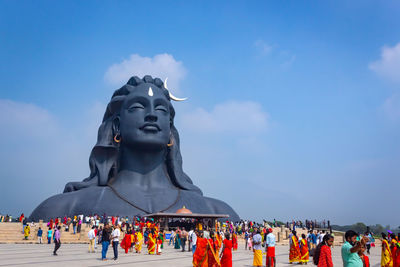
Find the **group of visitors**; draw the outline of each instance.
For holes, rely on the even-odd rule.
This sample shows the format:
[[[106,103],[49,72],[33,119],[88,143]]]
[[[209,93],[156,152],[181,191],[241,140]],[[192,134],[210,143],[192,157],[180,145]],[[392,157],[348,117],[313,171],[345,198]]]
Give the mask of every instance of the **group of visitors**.
[[[151,219],[135,217],[130,222],[127,217],[110,216],[91,216],[75,215],[77,216],[51,219],[47,224],[47,235],[41,227],[37,228],[37,242],[43,244],[43,236],[47,236],[47,244],[54,243],[53,255],[57,255],[57,252],[61,246],[61,230],[63,225],[67,232],[72,224],[73,233],[79,233],[83,224],[90,229],[87,233],[89,243],[88,252],[94,253],[97,245],[102,243],[102,260],[107,260],[107,252],[110,244],[113,248],[114,260],[118,260],[118,250],[120,246],[125,252],[142,253],[142,246],[147,247],[147,253],[151,255],[160,255],[164,247],[164,241],[169,238],[169,245],[173,245],[175,249],[182,251],[191,251],[193,255],[193,266],[232,266],[232,252],[238,249],[238,237],[244,238],[244,250],[253,250],[253,266],[276,266],[275,247],[277,241],[271,227],[278,224],[275,219],[273,223],[256,223],[251,221],[229,222],[216,222],[215,227],[210,227],[209,223],[200,223],[193,220],[175,221],[176,227],[168,237],[160,227],[160,224]],[[312,262],[319,267],[333,267],[331,249],[334,243],[334,235],[323,230],[317,231],[313,230],[314,222],[306,220],[304,225],[299,221],[294,221],[288,226],[294,229],[298,227],[309,228],[309,232],[298,235],[296,230],[292,230],[289,236],[289,263],[308,264],[312,255]],[[369,259],[370,249],[375,246],[374,235],[368,229],[362,236],[352,230],[345,232],[345,241],[341,249],[341,254],[344,267],[370,267]],[[382,233],[382,243],[381,266],[386,267],[400,267],[400,236],[390,232],[388,234]],[[33,222],[29,223],[22,213],[17,219],[23,226],[24,239],[28,239]],[[12,216],[0,216],[0,221],[7,222]],[[264,264],[262,254],[266,255]],[[331,226],[328,220],[327,225]]]
[[[397,234],[397,236],[393,233],[388,233],[388,236],[384,233],[381,234],[382,238],[382,247],[381,262],[381,266],[388,267],[400,267],[400,233]]]
[[[290,246],[289,255],[289,261],[290,263],[294,263],[307,264],[309,261],[309,244],[305,235],[306,234],[302,234],[300,240],[297,235],[297,231],[293,230],[289,237]]]

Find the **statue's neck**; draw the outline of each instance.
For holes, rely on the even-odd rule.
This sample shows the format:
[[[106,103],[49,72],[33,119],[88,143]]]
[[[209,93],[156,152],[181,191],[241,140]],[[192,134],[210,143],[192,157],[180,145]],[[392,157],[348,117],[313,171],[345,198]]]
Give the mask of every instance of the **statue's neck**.
[[[120,158],[118,174],[112,184],[116,187],[134,186],[147,190],[153,188],[158,188],[173,187],[167,172],[165,165],[165,160],[166,150],[142,151],[144,150],[139,151],[132,149],[121,147],[119,159]]]

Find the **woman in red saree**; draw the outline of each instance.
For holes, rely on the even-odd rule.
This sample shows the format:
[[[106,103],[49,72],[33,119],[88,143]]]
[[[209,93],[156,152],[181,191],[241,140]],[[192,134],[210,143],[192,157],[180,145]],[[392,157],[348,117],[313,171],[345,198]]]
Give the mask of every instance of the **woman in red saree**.
[[[128,231],[125,235],[122,241],[121,242],[120,246],[124,249],[126,254],[128,253],[130,246],[131,248],[132,240],[132,233],[129,229]]]
[[[301,256],[300,261],[302,263],[306,263],[306,265],[309,261],[309,256],[308,243],[307,243],[305,234],[302,234],[302,238],[300,242],[300,252]]]
[[[193,255],[193,262],[192,262],[194,267],[208,267],[208,245],[209,243],[207,239],[202,237],[204,236],[201,234],[200,233],[197,237],[195,253]]]
[[[232,237],[233,251],[236,251],[238,247],[238,245],[237,234],[234,232],[233,231]]]
[[[292,231],[292,236],[290,242],[289,262],[290,263],[296,262],[300,262],[300,258],[301,256],[299,244],[298,239],[296,235],[296,231]]]
[[[399,244],[397,238],[395,234],[391,234],[391,241],[390,248],[392,257],[393,267],[400,267],[400,261],[399,257],[400,253],[399,248],[400,245]]]
[[[225,238],[223,241],[223,246],[222,251],[220,256],[221,258],[221,267],[232,267],[232,242],[230,239],[230,234],[228,233],[225,234]]]

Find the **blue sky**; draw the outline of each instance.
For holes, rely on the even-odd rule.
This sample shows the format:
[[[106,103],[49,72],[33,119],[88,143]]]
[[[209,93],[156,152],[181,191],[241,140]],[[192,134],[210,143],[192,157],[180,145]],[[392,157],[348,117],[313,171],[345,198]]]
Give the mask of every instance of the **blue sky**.
[[[177,96],[190,98],[184,103],[174,103],[178,113],[176,123],[181,136],[185,170],[206,195],[228,201],[243,219],[329,219],[334,223],[344,224],[358,222],[398,225],[398,217],[392,214],[398,199],[396,190],[400,185],[400,143],[398,139],[400,131],[400,4],[396,1],[328,1],[320,2],[298,1],[151,1],[147,2],[119,1],[0,1],[0,122],[2,126],[0,141],[1,179],[7,183],[8,190],[0,194],[0,212],[17,214],[23,211],[28,213],[46,197],[61,192],[66,182],[81,180],[89,174],[88,159],[104,109],[113,92],[125,83],[130,76],[148,73],[163,78],[169,77],[170,88]]]

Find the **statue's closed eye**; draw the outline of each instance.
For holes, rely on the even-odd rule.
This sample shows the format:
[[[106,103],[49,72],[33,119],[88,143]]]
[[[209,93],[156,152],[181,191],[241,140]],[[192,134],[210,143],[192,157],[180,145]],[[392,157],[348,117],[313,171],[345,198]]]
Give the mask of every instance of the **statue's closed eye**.
[[[139,109],[144,109],[144,107],[141,103],[135,102],[137,103],[133,103],[128,109],[128,110],[132,111],[130,110]]]
[[[155,110],[159,111],[168,112],[168,109],[163,105],[159,105],[155,107]]]

